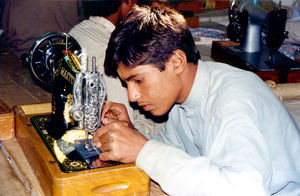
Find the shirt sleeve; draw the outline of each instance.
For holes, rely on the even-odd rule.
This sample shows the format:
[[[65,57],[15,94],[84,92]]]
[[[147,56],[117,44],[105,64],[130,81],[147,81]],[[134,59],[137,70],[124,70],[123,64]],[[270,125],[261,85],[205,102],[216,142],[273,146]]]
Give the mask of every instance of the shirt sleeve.
[[[212,116],[208,133],[212,133],[206,140],[214,140],[206,156],[192,157],[182,150],[153,139],[148,141],[139,154],[136,163],[137,166],[143,170],[155,181],[159,183],[164,191],[171,195],[269,195],[269,190],[271,175],[271,167],[267,146],[256,123],[256,118],[251,108],[243,107],[243,103],[234,103],[226,105],[228,106]]]

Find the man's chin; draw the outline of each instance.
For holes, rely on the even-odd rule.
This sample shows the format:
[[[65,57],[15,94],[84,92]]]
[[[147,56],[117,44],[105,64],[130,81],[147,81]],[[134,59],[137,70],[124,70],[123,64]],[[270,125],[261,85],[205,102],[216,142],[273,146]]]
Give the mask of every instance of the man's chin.
[[[159,117],[165,115],[166,113],[160,111],[152,110],[148,112],[150,113],[154,116]]]
[[[151,111],[151,115],[154,117],[150,118],[155,122],[158,123],[162,123],[167,121],[168,119],[168,112],[159,112]]]
[[[151,119],[155,122],[158,123],[166,122],[168,118],[168,112],[166,113],[162,113],[160,110],[160,112],[156,110],[153,109],[149,111],[141,110],[140,111],[141,113],[145,115],[146,118]]]

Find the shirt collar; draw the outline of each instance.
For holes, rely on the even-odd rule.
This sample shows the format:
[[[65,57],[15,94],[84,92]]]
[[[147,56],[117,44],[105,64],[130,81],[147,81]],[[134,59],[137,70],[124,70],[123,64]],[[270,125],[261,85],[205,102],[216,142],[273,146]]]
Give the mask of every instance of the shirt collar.
[[[189,110],[195,108],[195,106],[201,105],[200,104],[201,102],[201,98],[203,98],[205,94],[208,84],[208,80],[207,71],[204,66],[208,66],[201,60],[199,60],[198,63],[197,67],[197,71],[195,77],[192,88],[185,102],[180,105],[184,110]]]

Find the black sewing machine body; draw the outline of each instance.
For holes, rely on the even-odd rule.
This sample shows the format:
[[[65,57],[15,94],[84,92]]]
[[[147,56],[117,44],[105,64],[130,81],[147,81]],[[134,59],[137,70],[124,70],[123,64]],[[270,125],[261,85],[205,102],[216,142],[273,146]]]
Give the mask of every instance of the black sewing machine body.
[[[73,53],[66,52],[64,57],[59,60],[59,65],[57,70],[55,71],[53,80],[52,97],[52,107],[51,120],[47,128],[49,133],[55,138],[60,138],[66,131],[78,126],[78,122],[71,118],[69,111],[73,104],[73,87],[75,80],[76,75],[80,70],[77,63],[77,65],[73,63],[76,57]]]
[[[257,70],[262,71],[279,71],[300,70],[300,65],[288,57],[278,52],[278,49],[282,44],[289,33],[285,31],[285,27],[287,16],[287,11],[284,9],[278,8],[268,11],[248,0],[244,0],[237,4],[231,5],[229,9],[229,24],[227,28],[227,34],[230,40],[241,43],[239,46],[231,46],[227,48],[235,55],[243,60]],[[282,80],[286,80],[283,77]]]

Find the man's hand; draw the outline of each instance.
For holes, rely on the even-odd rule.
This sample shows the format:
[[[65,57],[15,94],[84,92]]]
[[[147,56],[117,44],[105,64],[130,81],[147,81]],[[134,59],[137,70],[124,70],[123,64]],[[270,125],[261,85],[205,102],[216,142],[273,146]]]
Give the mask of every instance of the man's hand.
[[[105,101],[103,106],[102,108],[101,121],[103,125],[107,125],[117,120],[121,121],[126,122],[129,127],[133,128],[133,126],[129,118],[126,107],[123,104],[106,101]]]
[[[129,127],[127,122],[123,121],[116,120],[98,129],[94,136],[93,142],[95,146],[97,146],[102,152],[99,158],[103,161],[107,161],[111,160],[126,163],[135,163],[135,162],[140,151],[144,145],[148,140],[148,139],[136,130]]]

